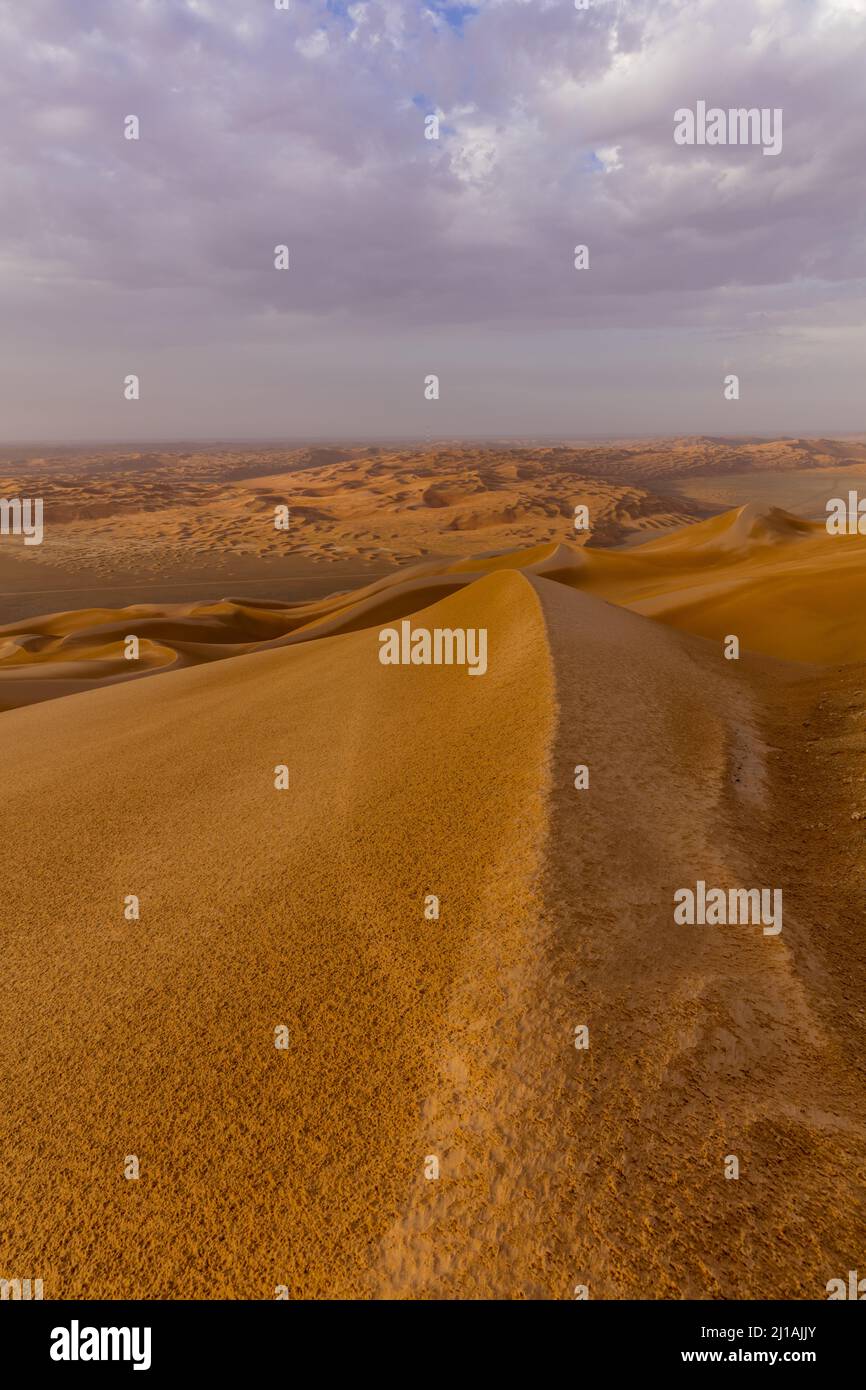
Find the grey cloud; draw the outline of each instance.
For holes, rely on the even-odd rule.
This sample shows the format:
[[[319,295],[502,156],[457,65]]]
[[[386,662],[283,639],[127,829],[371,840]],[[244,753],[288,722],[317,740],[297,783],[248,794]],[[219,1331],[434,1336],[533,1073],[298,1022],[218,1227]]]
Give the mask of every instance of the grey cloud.
[[[355,343],[374,342],[385,361],[454,329],[495,357],[502,335],[524,334],[545,369],[559,361],[562,333],[633,333],[618,345],[624,372],[641,357],[644,333],[660,333],[674,355],[688,350],[675,334],[762,334],[807,312],[832,335],[839,298],[862,298],[863,206],[860,112],[866,17],[856,0],[662,0],[658,3],[599,3],[579,12],[567,1],[480,0],[460,33],[417,0],[372,0],[349,6],[297,0],[287,15],[258,0],[30,0],[0,6],[0,66],[3,223],[0,233],[0,296],[9,335],[47,350],[157,352],[161,347],[212,352],[218,339],[261,354],[282,336],[330,346],[336,378],[350,377]],[[776,160],[753,148],[682,148],[672,142],[674,110],[700,99],[722,106],[782,106],[785,148]],[[442,140],[422,139],[426,110],[442,111]],[[579,241],[591,246],[591,271],[575,273],[571,249]],[[131,112],[141,119],[142,140],[124,142],[121,121]],[[272,269],[273,245],[291,246],[292,271]],[[597,152],[618,148],[618,167],[603,168]],[[324,419],[325,390],[309,418]]]

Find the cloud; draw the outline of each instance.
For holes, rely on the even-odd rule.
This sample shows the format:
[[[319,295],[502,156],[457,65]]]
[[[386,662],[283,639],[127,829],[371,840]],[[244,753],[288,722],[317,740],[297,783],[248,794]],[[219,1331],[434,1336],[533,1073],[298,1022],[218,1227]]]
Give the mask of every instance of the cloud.
[[[356,333],[395,342],[403,334],[590,331],[731,333],[768,312],[778,319],[862,296],[864,192],[859,108],[866,43],[866,16],[860,0],[609,0],[580,11],[560,0],[479,0],[471,6],[404,0],[311,0],[285,11],[228,0],[129,0],[31,0],[0,11],[0,71],[6,114],[1,126],[0,288],[8,330],[21,341],[106,351],[121,333],[129,343],[190,348],[226,334],[237,344],[262,345],[281,330],[347,344]],[[772,161],[755,148],[676,146],[672,113],[700,99],[719,106],[783,107],[785,149]],[[421,92],[441,119],[440,140],[425,140]],[[292,271],[275,272],[272,248],[290,245]],[[573,246],[590,245],[591,270],[573,271]],[[140,117],[141,140],[123,140],[123,118]]]
[[[329,50],[329,39],[326,29],[315,29],[308,37],[296,39],[295,49],[306,58],[311,59],[318,58]]]
[[[594,157],[605,172],[611,172],[623,168],[621,156],[622,145],[614,145],[597,149],[594,153]]]

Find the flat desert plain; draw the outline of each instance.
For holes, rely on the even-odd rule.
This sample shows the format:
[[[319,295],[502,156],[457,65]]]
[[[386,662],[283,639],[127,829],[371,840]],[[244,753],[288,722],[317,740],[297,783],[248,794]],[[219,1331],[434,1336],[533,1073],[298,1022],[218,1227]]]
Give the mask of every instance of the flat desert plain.
[[[574,1298],[826,1298],[828,1283],[866,1265],[866,624],[866,535],[830,535],[815,510],[816,472],[855,488],[865,466],[862,441],[670,441],[648,443],[182,451],[4,456],[2,494],[45,497],[45,543],[2,537],[4,625],[0,630],[2,913],[0,1275],[44,1280],[45,1298]],[[675,894],[697,884],[783,892],[782,929],[675,921]],[[485,631],[486,665],[383,664],[381,633]],[[748,493],[769,475],[792,481],[768,506]],[[744,478],[737,503],[708,490]],[[589,533],[573,531],[576,505],[589,507]],[[291,509],[289,532],[274,530],[274,507]]]

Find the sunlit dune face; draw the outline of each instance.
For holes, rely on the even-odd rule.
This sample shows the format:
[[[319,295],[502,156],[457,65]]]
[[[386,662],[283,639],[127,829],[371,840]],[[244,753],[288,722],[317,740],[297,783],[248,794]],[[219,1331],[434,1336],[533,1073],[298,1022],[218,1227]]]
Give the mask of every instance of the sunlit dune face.
[[[773,583],[816,617],[798,658],[818,657],[839,621],[853,645],[859,620],[840,605],[836,575],[866,573],[864,544],[805,532],[793,519],[739,510],[688,529],[673,543],[617,552],[549,543],[468,563],[439,561],[316,604],[192,603],[61,613],[0,630],[0,698],[30,705],[0,713],[0,830],[5,848],[4,966],[17,986],[0,994],[0,1024],[9,1045],[3,1111],[5,1174],[21,1215],[4,1231],[4,1258],[18,1269],[37,1243],[47,1292],[94,1297],[270,1298],[277,1283],[295,1297],[570,1297],[578,1279],[600,1298],[819,1297],[861,1235],[863,1025],[850,1001],[862,997],[862,891],[850,865],[861,851],[863,666],[827,671],[768,663],[744,648],[738,663],[685,627],[723,601],[734,627],[764,611],[768,638],[784,626]],[[718,874],[735,883],[784,882],[785,929],[774,938],[743,928],[678,927],[670,910],[676,886]],[[381,660],[382,628],[485,634],[483,666]],[[49,1020],[55,1051],[34,1071],[32,1019]],[[139,634],[138,674],[121,670],[129,634]],[[651,589],[673,607],[655,620],[640,611]],[[747,1182],[726,1183],[721,1162],[739,1154]],[[142,1163],[137,1183],[123,1181],[126,1151]],[[575,763],[590,770],[587,790],[576,790]],[[579,1053],[576,1026],[587,1024],[591,1047]],[[130,893],[141,911],[133,922],[122,911]]]
[[[671,532],[637,547],[611,550],[553,540],[464,559],[426,561],[359,588],[307,603],[258,602],[242,599],[64,612],[0,627],[0,706],[7,708],[81,690],[280,646],[291,646],[358,631],[406,617],[488,574],[513,569],[595,595],[643,616],[720,643],[732,633],[746,650],[803,664],[866,660],[866,628],[859,619],[866,599],[866,535],[831,536],[825,527],[774,508],[767,512],[747,506]],[[132,663],[123,645],[131,633],[139,640],[137,655]]]

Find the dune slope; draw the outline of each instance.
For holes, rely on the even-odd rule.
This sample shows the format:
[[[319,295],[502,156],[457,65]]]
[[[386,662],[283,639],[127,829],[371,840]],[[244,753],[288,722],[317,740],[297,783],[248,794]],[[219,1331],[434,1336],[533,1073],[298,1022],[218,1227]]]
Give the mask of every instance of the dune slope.
[[[789,757],[776,766],[793,710],[810,709],[814,693],[793,671],[746,662],[734,671],[713,646],[667,631],[538,577],[560,705],[551,755],[542,919],[530,926],[532,968],[511,979],[513,1034],[502,1030],[456,1060],[458,1078],[479,1054],[487,1057],[493,1090],[474,1106],[468,1085],[457,1085],[439,1105],[461,1181],[413,1195],[382,1248],[397,1289],[428,1297],[571,1297],[579,1284],[601,1298],[816,1298],[862,1245],[866,1228],[861,1175],[866,1154],[866,1087],[864,1073],[866,954],[851,907],[864,908],[862,891],[840,903],[831,886],[814,893],[820,874],[840,869],[860,840],[820,754],[803,760],[792,788]],[[787,912],[778,938],[751,926],[683,927],[673,920],[673,892],[699,878],[727,886],[781,886]],[[819,804],[828,820],[819,836],[804,833]],[[578,763],[591,770],[588,790],[573,786]],[[589,1028],[589,1049],[573,1047],[575,1027]],[[725,1162],[733,1154],[741,1166],[738,1180],[725,1179]],[[784,830],[783,808],[794,817],[790,841]]]
[[[864,1072],[866,953],[852,899],[840,900],[853,852],[863,862],[863,842],[830,768],[803,749],[800,720],[815,699],[815,684],[773,664],[723,661],[716,645],[654,627],[626,612],[599,613],[586,597],[539,579],[561,706],[554,751],[546,903],[552,925],[546,1001],[558,986],[562,1037],[570,1021],[590,1026],[591,1050],[565,1062],[546,1099],[552,1124],[567,1115],[568,1139],[560,1139],[559,1202],[547,1214],[548,1239],[558,1241],[592,1296],[643,1298],[815,1298],[864,1242],[866,1221],[862,1176],[866,1157],[866,1078]],[[784,925],[779,936],[766,936],[754,925],[682,926],[672,920],[673,893],[699,879],[722,886],[771,886],[783,889]],[[569,771],[579,761],[592,769],[589,790],[574,791]],[[740,1162],[739,1180],[725,1180],[723,1162],[731,1154]]]
[[[553,709],[550,671],[538,601],[524,577],[512,573],[481,580],[469,607],[483,612],[496,665],[480,680],[457,668],[397,668],[380,666],[375,633],[362,632],[99,690],[4,715],[0,769],[4,790],[2,1065],[3,1079],[0,1267],[44,1278],[46,1297],[271,1297],[281,1283],[295,1296],[353,1295],[409,1191],[427,1187],[423,1162],[441,1140],[423,1111],[461,1029],[484,1037],[502,1012],[506,970],[519,969],[537,902],[534,890],[543,827],[542,798]],[[431,624],[466,623],[466,591],[428,610]],[[474,980],[474,1016],[452,1015],[457,989]],[[124,920],[124,898],[139,895],[140,921]],[[426,894],[442,900],[439,921],[424,919]],[[290,767],[290,789],[274,788],[274,767]],[[124,1179],[125,1157],[140,1159],[140,1179]],[[289,1028],[289,1050],[274,1047],[274,1027]]]
[[[315,605],[207,605],[152,617],[151,639],[183,657],[153,679],[123,680],[1,714],[3,948],[0,1270],[45,1280],[46,1297],[272,1297],[280,1284],[293,1296],[569,1298],[580,1284],[594,1297],[813,1297],[856,1265],[866,1240],[866,1049],[862,736],[866,667],[817,667],[856,621],[830,597],[821,630],[796,664],[751,655],[725,662],[720,643],[637,612],[652,584],[732,585],[730,567],[796,568],[795,552],[821,568],[825,536],[740,514],[638,553],[577,552],[561,545],[436,567]],[[457,667],[382,667],[377,627],[409,612],[414,625],[488,628],[489,669],[480,679]],[[784,931],[674,924],[673,893],[697,882],[784,890]],[[40,631],[2,634],[18,653],[83,649],[116,614],[46,618]],[[141,920],[124,920],[125,895],[140,896]],[[274,789],[276,765],[289,766],[289,790]],[[427,894],[440,897],[440,919],[424,918]],[[134,1153],[142,1176],[126,1181],[123,1162]],[[574,788],[576,765],[589,766],[589,788]],[[739,1180],[724,1178],[729,1155],[740,1160]],[[589,1027],[589,1049],[574,1048],[578,1026]],[[278,1024],[288,1027],[288,1049],[273,1046]]]
[[[314,601],[294,603],[233,598],[205,602],[90,609],[29,618],[0,627],[0,711],[117,682],[133,680],[279,645],[291,645],[393,622],[441,599],[486,573],[515,570],[547,577],[688,632],[722,642],[731,633],[739,637],[741,649],[807,664],[866,660],[866,626],[860,618],[866,601],[866,536],[829,536],[822,525],[805,521],[774,507],[765,512],[748,505],[629,550],[608,550],[554,543],[454,560],[428,561],[354,590]],[[139,656],[127,660],[126,638],[139,638]]]

